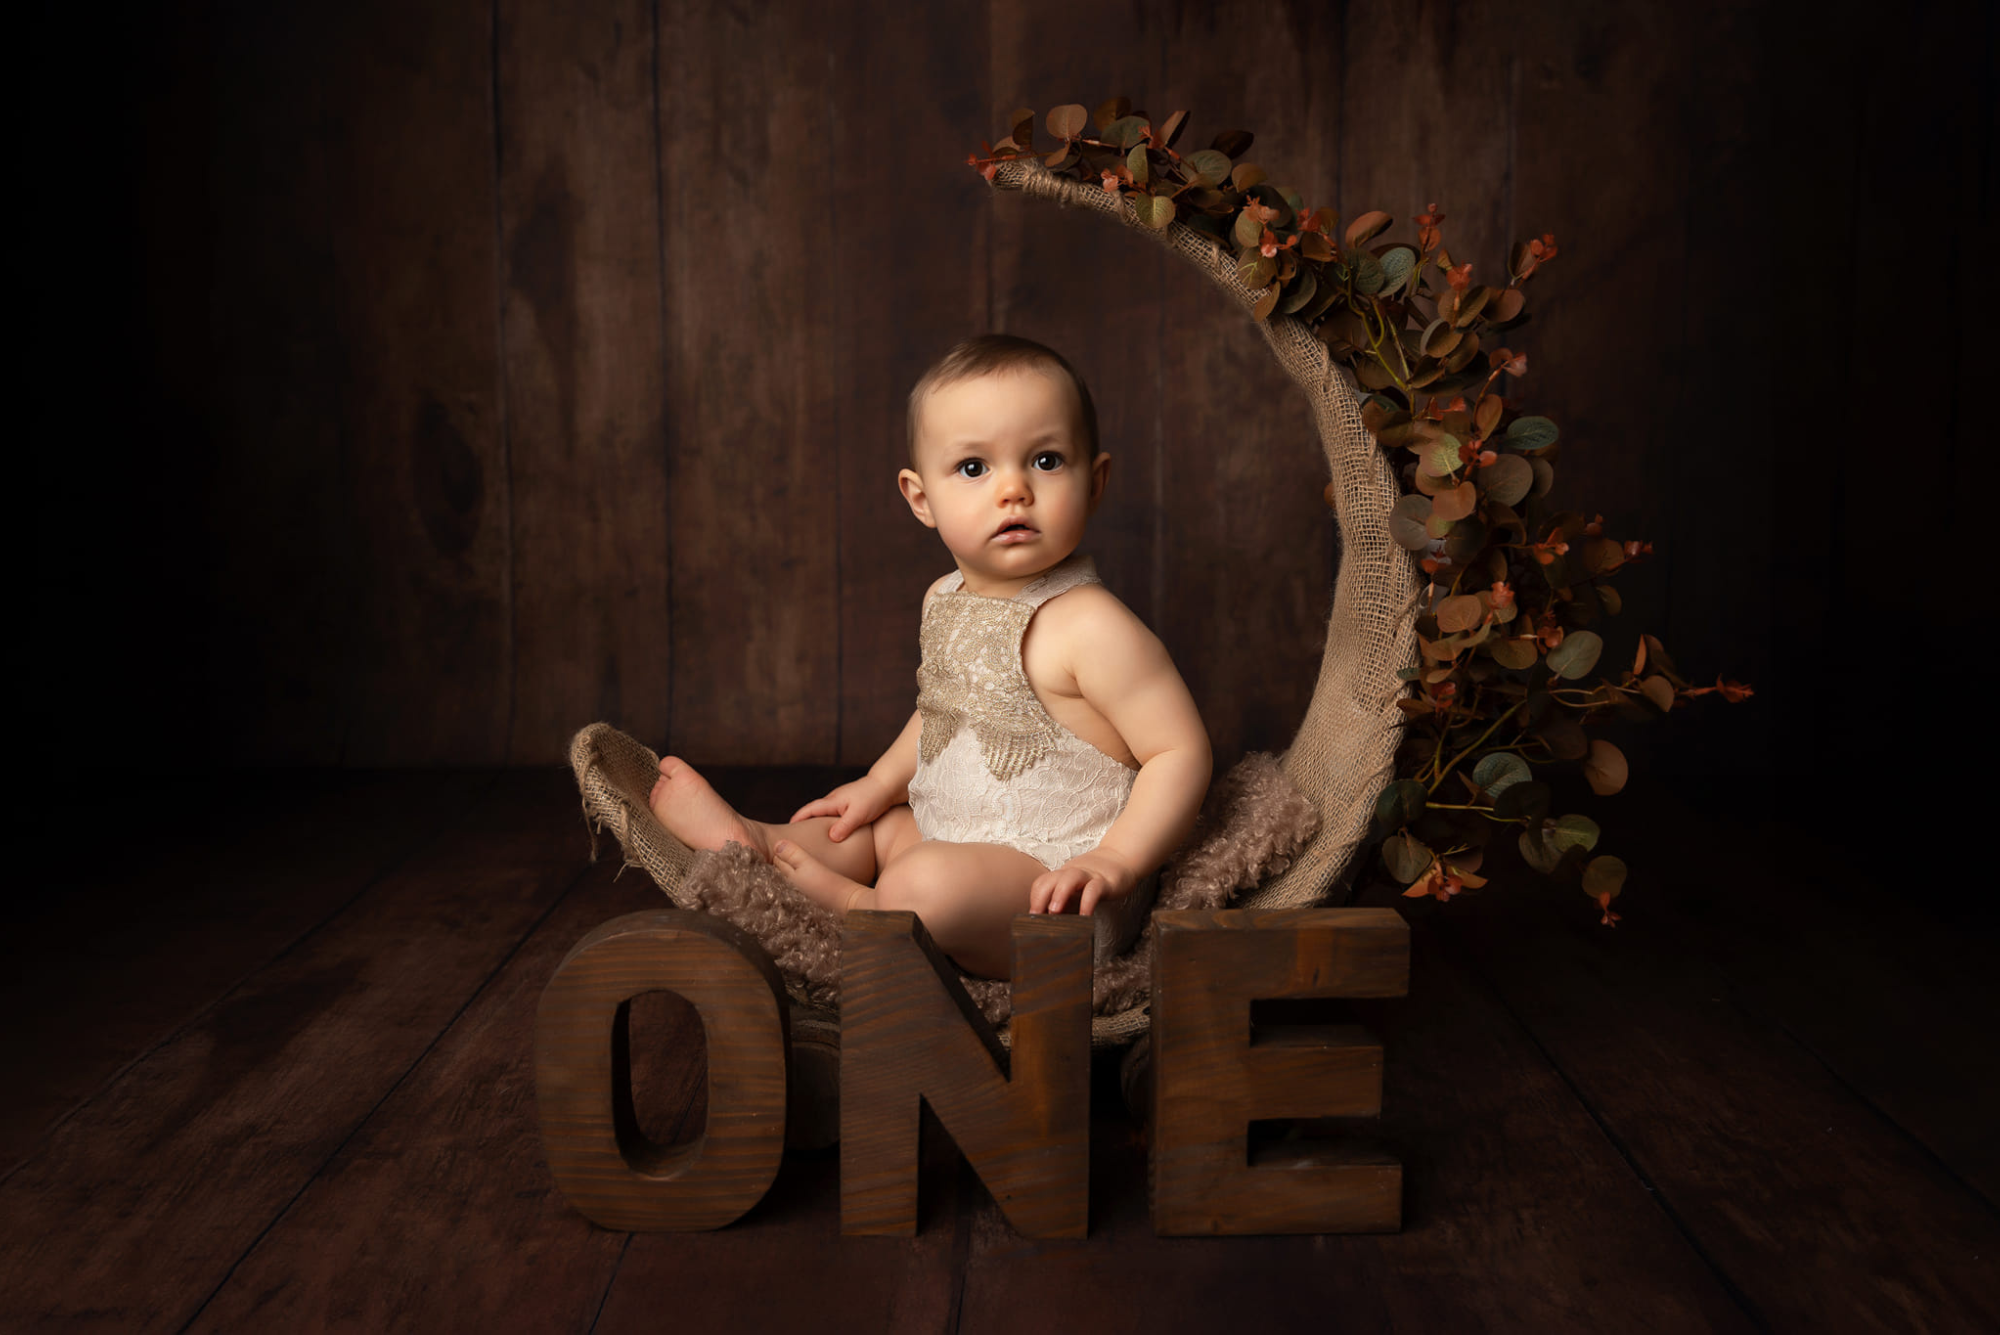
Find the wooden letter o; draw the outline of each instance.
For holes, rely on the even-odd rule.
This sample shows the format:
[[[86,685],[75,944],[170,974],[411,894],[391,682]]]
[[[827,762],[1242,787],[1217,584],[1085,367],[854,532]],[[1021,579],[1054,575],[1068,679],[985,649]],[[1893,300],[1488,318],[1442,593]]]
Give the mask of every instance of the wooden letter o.
[[[788,1015],[779,974],[750,936],[707,914],[667,910],[633,913],[602,924],[571,949],[540,996],[535,1037],[537,1096],[544,1152],[558,1187],[581,1214],[605,1228],[636,1231],[705,1230],[729,1224],[763,1197],[778,1170],[785,1138]],[[614,1024],[620,1007],[637,995],[664,989],[689,1000],[702,1018],[708,1049],[708,1114],[704,1133],[689,1145],[653,1146],[614,1114]]]

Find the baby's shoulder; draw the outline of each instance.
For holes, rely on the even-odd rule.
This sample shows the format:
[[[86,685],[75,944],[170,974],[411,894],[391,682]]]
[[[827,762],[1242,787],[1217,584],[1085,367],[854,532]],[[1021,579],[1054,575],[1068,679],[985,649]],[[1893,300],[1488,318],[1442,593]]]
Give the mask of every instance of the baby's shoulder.
[[[1152,634],[1141,619],[1101,582],[1092,582],[1079,585],[1052,599],[1037,611],[1037,618],[1051,638],[1087,640],[1099,644],[1108,639],[1152,639]]]
[[[941,576],[930,585],[926,590],[922,600],[921,607],[927,609],[935,595],[946,590],[956,579],[958,572],[954,570]]]

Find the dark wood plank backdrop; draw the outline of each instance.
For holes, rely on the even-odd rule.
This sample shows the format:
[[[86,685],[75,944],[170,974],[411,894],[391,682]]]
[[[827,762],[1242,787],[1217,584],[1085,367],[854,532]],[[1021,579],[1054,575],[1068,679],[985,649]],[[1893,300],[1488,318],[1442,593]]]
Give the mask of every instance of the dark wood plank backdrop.
[[[92,744],[124,744],[137,706],[198,762],[371,765],[553,763],[573,729],[599,717],[710,763],[866,763],[912,707],[917,598],[949,559],[894,494],[907,386],[954,338],[993,327],[1046,339],[1071,355],[1096,389],[1115,478],[1092,542],[1110,584],[1168,641],[1225,757],[1286,742],[1309,693],[1336,555],[1308,413],[1241,317],[1137,237],[985,187],[962,160],[1014,108],[1128,93],[1157,114],[1188,106],[1195,142],[1239,123],[1259,133],[1251,157],[1342,214],[1442,205],[1452,252],[1495,278],[1513,239],[1553,231],[1564,253],[1536,284],[1521,394],[1565,424],[1564,494],[1660,549],[1628,578],[1625,635],[1658,630],[1690,670],[1755,680],[1759,702],[1661,730],[1661,764],[1757,775],[1897,752],[1904,739],[1883,710],[1823,725],[1857,678],[1818,655],[1850,623],[1936,620],[1946,603],[1872,537],[1898,526],[1879,501],[1890,440],[1930,439],[1927,469],[1963,455],[1977,346],[1970,238],[1992,221],[1992,11],[1963,3],[1906,6],[1893,33],[1736,0],[1680,5],[1554,0],[1525,9],[1439,3],[1135,5],[1098,0],[721,7],[676,0],[481,0],[260,6],[225,3],[131,12],[107,58],[116,90],[81,106],[58,61],[38,78],[37,162],[81,203],[40,232],[55,271],[31,289],[51,339],[103,335],[87,373],[50,356],[39,416],[35,615],[63,647],[38,668],[44,699]],[[1882,359],[1884,331],[1909,318],[1934,331],[1921,394]],[[112,477],[61,462],[87,380]],[[67,516],[94,502],[119,520],[87,538]],[[83,41],[76,19],[43,16],[44,45]],[[1921,316],[1904,306],[1911,267],[1930,274]],[[115,143],[107,171],[79,164],[94,142]],[[133,670],[134,623],[161,666]]]

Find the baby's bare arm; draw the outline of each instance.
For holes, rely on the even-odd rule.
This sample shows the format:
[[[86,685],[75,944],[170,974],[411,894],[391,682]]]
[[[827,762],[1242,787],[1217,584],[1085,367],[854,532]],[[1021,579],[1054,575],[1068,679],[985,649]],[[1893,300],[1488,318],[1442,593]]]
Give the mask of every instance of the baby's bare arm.
[[[892,808],[908,800],[908,786],[916,771],[922,715],[914,712],[902,732],[866,774],[801,807],[790,819],[794,823],[821,815],[838,818],[828,829],[828,838],[837,844],[855,830],[872,823]]]
[[[872,823],[891,808],[908,801],[908,786],[916,772],[922,724],[920,712],[913,712],[904,729],[863,778],[841,785],[826,795],[804,805],[790,817],[793,823],[819,816],[838,817],[828,831],[829,840],[840,842],[856,829]],[[950,579],[948,575],[934,582],[925,594],[924,605]]]
[[[1038,880],[1030,902],[1035,911],[1059,912],[1070,906],[1089,913],[1100,897],[1128,894],[1137,881],[1159,867],[1190,833],[1211,776],[1212,759],[1207,734],[1188,690],[1161,642],[1122,604],[1108,597],[1091,601],[1088,614],[1065,619],[1068,658],[1081,696],[1114,727],[1141,766],[1126,806],[1097,847]]]

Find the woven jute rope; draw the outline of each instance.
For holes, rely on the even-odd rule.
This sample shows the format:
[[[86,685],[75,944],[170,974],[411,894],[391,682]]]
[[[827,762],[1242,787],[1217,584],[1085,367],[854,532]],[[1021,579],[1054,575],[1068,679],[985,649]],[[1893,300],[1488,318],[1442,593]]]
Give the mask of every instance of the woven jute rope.
[[[1324,344],[1296,319],[1274,315],[1256,324],[1279,363],[1308,396],[1330,472],[1341,554],[1322,663],[1306,717],[1283,759],[1283,770],[1321,813],[1321,830],[1285,872],[1242,897],[1245,908],[1303,907],[1322,902],[1353,864],[1378,794],[1391,777],[1401,725],[1399,670],[1416,661],[1415,610],[1419,583],[1413,560],[1389,535],[1389,518],[1400,493],[1392,468],[1363,425],[1350,373],[1331,361]],[[679,908],[698,907],[680,884],[696,856],[657,823],[646,803],[660,759],[649,747],[601,722],[577,733],[570,757],[592,834],[607,828],[618,838],[627,864],[642,867]],[[1056,177],[1032,159],[1000,164],[993,185],[1107,215],[1170,247],[1249,312],[1260,295],[1239,281],[1233,259],[1213,240],[1177,221],[1160,230],[1141,223],[1128,200],[1090,185]],[[1093,1047],[1120,1046],[1148,1032],[1149,1010],[1140,1005],[1092,1019]]]
[[[1322,664],[1307,714],[1282,762],[1285,772],[1318,807],[1322,830],[1289,870],[1241,900],[1249,908],[1299,907],[1321,902],[1351,867],[1381,788],[1390,780],[1402,723],[1399,670],[1415,662],[1417,575],[1413,560],[1389,535],[1390,514],[1401,494],[1392,467],[1363,425],[1351,375],[1328,356],[1326,346],[1299,320],[1275,314],[1257,324],[1277,361],[1308,396],[1331,475],[1341,554]],[[1104,214],[1169,246],[1249,312],[1261,295],[1239,280],[1234,260],[1214,240],[1177,221],[1160,230],[1143,223],[1126,197],[1055,175],[1030,158],[1000,164],[993,185]]]

